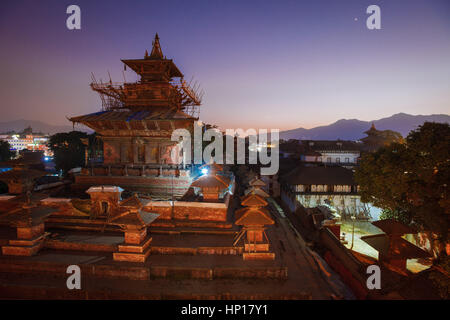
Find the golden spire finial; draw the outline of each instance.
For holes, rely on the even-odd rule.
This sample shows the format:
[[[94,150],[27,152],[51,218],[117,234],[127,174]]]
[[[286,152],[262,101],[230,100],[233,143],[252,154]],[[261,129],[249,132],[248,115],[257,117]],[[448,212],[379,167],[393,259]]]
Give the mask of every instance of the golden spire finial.
[[[150,56],[151,59],[162,59],[164,58],[159,41],[159,37],[157,33],[156,32],[155,37],[153,43],[153,47]]]

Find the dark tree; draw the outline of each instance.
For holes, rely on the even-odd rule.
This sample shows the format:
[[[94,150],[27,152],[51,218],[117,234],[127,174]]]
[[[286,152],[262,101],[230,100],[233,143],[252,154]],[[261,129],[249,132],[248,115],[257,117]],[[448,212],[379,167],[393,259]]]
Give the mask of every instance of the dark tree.
[[[427,122],[408,135],[404,144],[396,143],[384,147],[373,153],[365,154],[362,158],[360,166],[356,172],[356,179],[360,187],[361,201],[370,202],[384,210],[383,217],[396,219],[417,226],[420,230],[430,232],[430,241],[439,243],[437,255],[441,256],[445,255],[445,245],[449,240],[449,232],[450,202],[449,197],[450,167],[450,126],[446,124]]]
[[[6,161],[11,159],[15,154],[14,152],[10,150],[11,146],[10,145],[7,141],[0,140],[0,161]]]
[[[55,166],[57,170],[62,170],[65,175],[70,169],[83,166],[85,162],[85,146],[81,139],[88,139],[88,134],[78,131],[73,131],[68,133],[58,133],[51,136],[49,142],[49,148],[54,152],[54,158]]]

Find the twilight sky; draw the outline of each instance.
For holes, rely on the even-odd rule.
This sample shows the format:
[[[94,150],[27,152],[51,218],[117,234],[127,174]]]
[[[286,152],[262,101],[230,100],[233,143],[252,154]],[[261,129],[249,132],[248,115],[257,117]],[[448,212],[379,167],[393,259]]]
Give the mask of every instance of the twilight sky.
[[[415,114],[450,113],[450,1],[418,0],[367,0],[252,1],[248,0],[120,1],[41,0],[37,1],[5,0],[0,7],[0,73],[1,121],[21,119],[44,121],[53,124],[69,124],[65,117],[100,111],[101,100],[89,87],[91,71],[100,79],[107,80],[109,71],[114,81],[123,81],[121,58],[142,58],[146,49],[150,51],[155,32],[159,33],[163,53],[174,61],[188,81],[193,75],[205,91],[200,119],[224,128],[278,128],[282,130],[328,124],[342,118],[377,119],[401,112]],[[81,30],[67,30],[66,25],[66,8],[73,3],[81,7]],[[381,30],[367,30],[366,25],[366,8],[373,3],[381,7]],[[128,82],[137,79],[128,68],[125,75]]]

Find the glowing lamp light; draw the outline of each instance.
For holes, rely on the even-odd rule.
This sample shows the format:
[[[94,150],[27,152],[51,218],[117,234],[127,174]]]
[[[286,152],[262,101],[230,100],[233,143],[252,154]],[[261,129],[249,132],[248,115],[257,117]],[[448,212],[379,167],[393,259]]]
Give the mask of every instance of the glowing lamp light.
[[[203,168],[202,167],[201,172],[203,175],[207,175],[208,173],[208,169],[207,168]]]
[[[49,161],[49,157],[45,157],[44,159],[45,161]]]

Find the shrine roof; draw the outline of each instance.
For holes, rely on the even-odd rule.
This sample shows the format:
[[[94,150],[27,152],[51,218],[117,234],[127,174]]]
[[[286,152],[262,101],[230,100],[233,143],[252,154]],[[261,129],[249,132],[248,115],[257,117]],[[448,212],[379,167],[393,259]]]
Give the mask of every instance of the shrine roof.
[[[266,192],[260,188],[258,187],[251,187],[245,191],[245,195],[254,194],[261,196],[261,197],[266,198],[267,198],[271,196]]]
[[[258,187],[259,185],[259,187],[264,186],[266,186],[266,183],[259,178],[256,177],[254,178],[248,183],[252,186]]]
[[[366,131],[363,133],[366,133],[368,135],[372,134],[376,134],[380,132],[380,131],[376,129],[374,123],[372,123],[370,128]]]
[[[159,217],[159,214],[149,212],[142,210],[138,210],[136,211],[126,211],[112,218],[111,219],[111,223],[114,224],[126,226],[140,226],[142,227],[150,225],[151,223]]]
[[[156,32],[154,40],[152,44],[152,50],[149,56],[147,49],[145,53],[144,59],[122,59],[121,61],[131,68],[137,73],[140,74],[141,72],[141,66],[147,64],[152,65],[160,63],[168,64],[170,69],[170,77],[183,77],[183,75],[174,63],[172,59],[166,59],[163,54],[159,40],[158,34]]]
[[[163,107],[149,107],[149,109],[136,111],[128,110],[109,110],[97,112],[85,115],[78,116],[70,118],[69,120],[75,122],[104,121],[126,121],[159,120],[194,120],[196,119],[181,111],[177,110],[173,108]]]
[[[364,236],[360,238],[380,253],[384,255],[395,254],[395,255],[405,259],[422,258],[426,258],[430,256],[429,253],[416,246],[400,237],[394,239],[390,239],[388,235],[384,234],[378,234],[376,235]]]
[[[244,225],[248,226],[253,225],[270,225],[274,224],[274,220],[271,217],[269,212],[266,208],[256,207],[245,207],[235,211],[235,225]]]
[[[218,175],[205,175],[192,182],[191,186],[195,187],[206,188],[212,188],[217,187],[215,188],[223,189],[228,188],[228,187],[230,183],[230,179],[224,176]]]
[[[251,193],[249,193],[249,194],[243,197],[241,201],[241,205],[246,206],[250,206],[263,207],[268,205],[268,202],[261,196],[257,194]]]
[[[223,165],[218,164],[214,162],[214,163],[205,164],[199,167],[200,169],[204,168],[208,168],[210,171],[211,172],[219,172],[223,171]]]
[[[30,169],[24,169],[15,169],[3,172],[0,173],[0,180],[12,180],[33,179],[47,175],[47,172],[43,171]]]
[[[138,197],[135,193],[134,195],[120,202],[120,206],[125,207],[141,208],[151,202],[151,199],[143,198]]]
[[[417,231],[410,227],[400,222],[393,219],[385,219],[383,220],[373,221],[372,224],[383,231],[385,233],[390,235],[393,234],[401,235],[406,234],[417,233]]]
[[[39,223],[48,216],[59,209],[43,206],[27,206],[25,205],[21,208],[16,210],[13,214],[1,216],[0,223],[7,223],[13,226],[30,226],[35,225]]]

